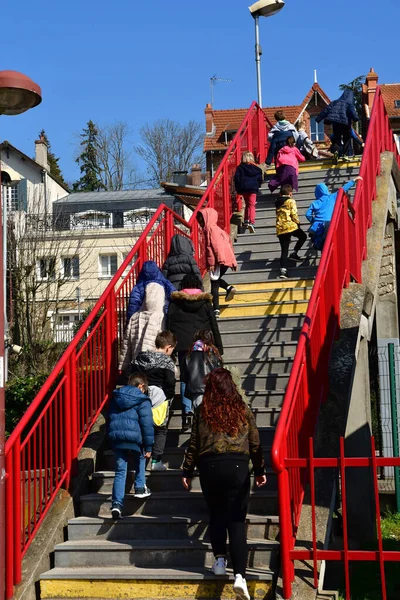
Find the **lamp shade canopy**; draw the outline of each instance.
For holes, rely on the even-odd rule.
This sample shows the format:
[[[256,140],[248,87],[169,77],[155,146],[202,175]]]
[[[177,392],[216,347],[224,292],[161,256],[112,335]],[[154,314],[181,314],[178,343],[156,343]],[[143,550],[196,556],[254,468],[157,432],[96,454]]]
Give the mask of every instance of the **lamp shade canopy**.
[[[41,88],[28,77],[20,72],[5,70],[0,72],[0,114],[7,115],[18,115],[40,104],[42,100],[41,92]]]
[[[281,10],[285,5],[284,0],[259,0],[251,5],[249,9],[253,17],[258,17],[262,16],[267,17],[272,16]]]

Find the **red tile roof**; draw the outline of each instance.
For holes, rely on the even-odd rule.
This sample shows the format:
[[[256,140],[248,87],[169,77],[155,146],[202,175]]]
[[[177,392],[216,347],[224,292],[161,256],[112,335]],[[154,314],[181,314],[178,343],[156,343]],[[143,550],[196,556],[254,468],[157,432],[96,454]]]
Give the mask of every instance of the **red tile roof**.
[[[395,108],[395,100],[400,100],[400,84],[394,84],[382,84],[381,86],[382,94],[389,117],[400,117],[400,108]]]
[[[215,133],[211,136],[205,136],[204,147],[205,152],[213,150],[225,150],[227,146],[224,142],[223,132],[228,131],[237,131],[243,121],[248,109],[231,109],[229,110],[217,110],[213,111],[213,123],[215,127]],[[296,122],[301,113],[308,104],[311,99],[314,92],[317,91],[328,105],[331,101],[316,82],[312,87],[303,101],[301,105],[265,107],[263,110],[267,118],[271,123],[275,123],[274,115],[279,109],[285,113],[286,119],[293,123]]]

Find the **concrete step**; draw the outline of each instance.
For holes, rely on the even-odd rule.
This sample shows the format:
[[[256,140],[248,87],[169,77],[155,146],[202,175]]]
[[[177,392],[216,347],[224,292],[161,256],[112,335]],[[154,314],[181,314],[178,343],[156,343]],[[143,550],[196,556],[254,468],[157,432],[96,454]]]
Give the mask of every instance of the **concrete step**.
[[[255,417],[257,426],[260,427],[265,427],[276,426],[278,418],[280,413],[281,403],[280,405],[275,407],[255,406],[251,406]],[[169,426],[171,428],[177,429],[181,428],[182,424],[182,411],[179,407],[178,409],[172,409],[170,413]]]
[[[227,363],[231,363],[237,359],[246,359],[250,360],[259,359],[267,360],[271,358],[281,358],[288,357],[293,358],[296,351],[297,346],[296,342],[267,343],[245,344],[241,335],[237,345],[230,345],[224,344],[224,361]]]
[[[311,294],[312,287],[306,287],[302,288],[298,287],[292,288],[282,288],[277,287],[274,289],[264,289],[243,291],[239,289],[236,293],[234,299],[229,301],[226,305],[233,306],[248,303],[262,303],[288,301],[303,300],[308,300]],[[254,263],[250,263],[248,264],[265,265],[266,261],[254,261]],[[220,293],[220,302],[224,302],[225,293]]]
[[[181,419],[180,419],[178,427],[176,428],[169,427],[167,434],[167,447],[172,448],[183,447],[187,447],[190,437],[191,433],[190,431],[186,432],[181,432]],[[259,433],[262,446],[271,445],[275,430],[275,428],[271,426],[264,426],[259,428]],[[176,413],[181,417],[180,411]],[[250,365],[248,368],[251,369]]]
[[[244,358],[235,359],[233,364],[226,360],[225,364],[236,365],[242,375],[254,374],[259,376],[283,374],[289,375],[292,367],[293,361],[292,357],[283,357],[279,358],[272,358],[267,361],[263,359],[253,359],[249,360]]]
[[[211,571],[198,566],[182,568],[179,564],[174,568],[153,567],[149,569],[136,567],[131,565],[124,567],[88,567],[56,568],[41,575],[40,588],[42,600],[64,600],[68,598],[79,600],[105,600],[152,600],[156,598],[180,600],[187,600],[191,598],[233,600],[237,597],[232,588],[233,574],[229,568],[226,577],[215,576]],[[252,598],[270,598],[274,574],[270,569],[249,567],[246,572],[249,592]]]
[[[104,539],[117,541],[122,539],[137,540],[168,539],[209,540],[208,531],[208,519],[203,520],[196,518],[168,516],[143,516],[125,517],[121,520],[116,521],[111,518],[101,518],[79,517],[68,520],[68,537],[70,541],[95,539]],[[275,515],[269,516],[253,515],[249,514],[246,519],[247,537],[253,539],[265,539],[276,540],[279,533],[279,518]]]
[[[257,316],[280,314],[297,314],[306,312],[308,305],[308,300],[293,300],[295,301],[271,302],[255,302],[251,304],[247,303],[227,304],[220,304],[221,315],[221,319],[226,317]]]
[[[282,330],[285,328],[288,330],[298,329],[302,327],[304,319],[304,315],[273,315],[271,316],[254,316],[239,318],[225,318],[218,322],[220,331],[224,341],[226,333],[244,333],[247,331],[258,331],[263,337],[257,340],[261,342],[270,340],[269,335],[274,336],[278,330]],[[289,280],[292,285],[296,284],[296,280],[290,279],[286,280],[277,280],[287,283]]]
[[[163,472],[155,471],[149,471],[147,478],[147,485],[153,492],[182,491],[182,473],[180,469],[169,469]],[[111,494],[115,476],[115,471],[97,471],[92,475],[91,488],[92,492]],[[276,479],[276,475],[270,468],[267,472],[267,483],[263,490],[267,491],[276,489],[277,484]],[[134,482],[135,472],[129,469],[127,476],[126,493],[134,493]],[[196,471],[192,480],[192,491],[201,491],[200,480]],[[254,478],[252,475],[252,488],[255,489],[254,485]]]
[[[240,348],[249,344],[256,345],[270,346],[271,348],[275,345],[279,346],[280,344],[289,345],[292,343],[297,342],[300,334],[300,329],[299,327],[292,329],[285,327],[281,329],[262,330],[258,329],[250,329],[242,331],[232,331],[223,333],[224,353],[225,351],[224,358],[226,358],[226,353],[230,347],[237,347],[240,343]],[[218,323],[224,324],[227,319],[225,318]]]
[[[242,283],[250,283],[270,281],[274,281],[279,282],[280,280],[278,276],[279,272],[279,262],[277,259],[274,265],[271,261],[271,266],[267,269],[248,271],[234,272],[229,270],[224,276],[224,279],[230,284],[234,285]],[[314,278],[318,267],[312,266],[303,266],[301,263],[288,270],[288,276],[292,279]]]
[[[129,515],[137,514],[144,515],[170,515],[188,517],[207,515],[207,507],[201,492],[192,491],[189,493],[185,491],[179,492],[154,492],[147,499],[137,499],[131,494],[126,494],[124,500],[124,514]],[[111,495],[94,493],[81,496],[80,501],[81,515],[91,517],[104,516],[109,517],[111,509]],[[278,515],[277,491],[258,491],[250,494],[249,513],[265,515],[269,514]]]
[[[264,259],[258,260],[254,256],[248,261],[247,256],[244,261],[240,256],[237,259],[237,273],[241,273],[246,272],[251,273],[252,271],[265,270],[279,268],[281,252],[280,250],[270,254],[270,256]],[[299,253],[302,260],[298,262],[294,261],[289,258],[289,269],[295,269],[301,265],[302,268],[311,267],[317,268],[320,259],[316,257],[316,253],[312,248],[304,250],[303,247]],[[295,243],[295,239],[291,245],[289,252],[293,251]],[[276,289],[280,289],[278,284]]]
[[[290,373],[272,373],[268,375],[263,375],[253,373],[242,375],[242,386],[249,398],[253,390],[258,392],[275,390],[284,393],[287,385]]]
[[[55,568],[93,567],[105,567],[115,566],[125,567],[132,566],[144,568],[162,567],[173,568],[178,566],[182,568],[189,567],[211,567],[214,560],[210,543],[202,541],[174,540],[157,540],[113,541],[97,539],[93,540],[80,540],[68,541],[55,546]],[[275,568],[277,561],[276,554],[280,544],[270,540],[248,540],[248,565],[254,568]]]
[[[239,266],[239,270],[243,270],[242,264],[248,265],[248,263],[261,262],[268,266],[269,263],[279,261],[281,254],[281,248],[278,238],[275,243],[266,247],[261,246],[257,248],[253,247],[241,250],[240,252],[237,252],[235,247],[235,255]],[[299,253],[304,260],[304,263],[316,260],[320,258],[320,254],[312,246],[311,241],[307,241]],[[295,241],[293,238],[292,252]]]

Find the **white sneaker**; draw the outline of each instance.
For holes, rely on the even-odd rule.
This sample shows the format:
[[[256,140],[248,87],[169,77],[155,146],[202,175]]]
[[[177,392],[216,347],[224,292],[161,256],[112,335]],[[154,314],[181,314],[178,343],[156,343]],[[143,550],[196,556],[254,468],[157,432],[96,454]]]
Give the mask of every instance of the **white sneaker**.
[[[230,285],[227,289],[225,298],[225,302],[228,302],[234,299],[236,292],[236,288],[232,285]]]
[[[245,579],[240,574],[236,574],[238,575],[235,575],[235,580],[233,586],[233,590],[237,596],[237,599],[242,600],[250,600],[250,596],[247,588],[247,584]]]
[[[136,492],[136,489],[134,495],[135,498],[139,498],[141,499],[149,497],[151,494],[151,493],[150,489],[146,486],[143,488],[139,488]]]
[[[151,463],[151,471],[166,471],[167,469],[167,467],[161,460],[154,463]]]
[[[218,557],[215,561],[212,567],[212,570],[215,575],[219,575],[224,576],[226,575],[226,571],[227,561],[224,557]]]

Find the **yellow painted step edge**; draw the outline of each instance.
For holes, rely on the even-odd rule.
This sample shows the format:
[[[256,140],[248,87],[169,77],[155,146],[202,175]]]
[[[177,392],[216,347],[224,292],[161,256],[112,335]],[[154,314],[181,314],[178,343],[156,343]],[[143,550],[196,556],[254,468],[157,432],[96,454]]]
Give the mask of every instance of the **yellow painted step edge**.
[[[202,598],[206,599],[223,598],[228,600],[236,598],[231,582],[210,580],[201,581],[185,580],[61,580],[48,580],[40,581],[42,600],[54,598],[78,599],[92,598],[110,600],[118,600],[153,599],[168,600],[176,598],[185,599]],[[265,600],[270,597],[272,589],[272,583],[268,581],[248,581],[248,587],[251,597],[258,600]]]
[[[296,314],[305,313],[309,303],[300,301],[291,303],[277,304],[253,305],[243,306],[221,307],[221,311],[220,318],[225,318],[255,316],[259,316],[281,314]]]
[[[291,301],[308,300],[311,295],[312,289],[302,288],[292,290],[288,289],[265,291],[267,292],[248,292],[236,295],[234,299],[225,304],[221,307],[234,306],[244,304],[249,304],[254,303]]]
[[[312,279],[302,279],[293,281],[288,280],[270,281],[262,283],[251,283],[235,284],[234,286],[237,291],[248,291],[269,290],[293,288],[298,289],[298,288],[311,287],[313,286],[314,280]],[[221,292],[221,296],[225,294]]]

